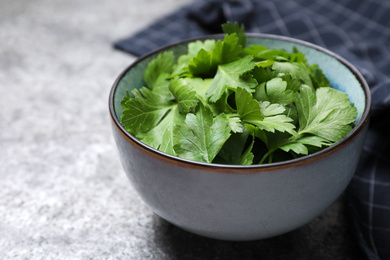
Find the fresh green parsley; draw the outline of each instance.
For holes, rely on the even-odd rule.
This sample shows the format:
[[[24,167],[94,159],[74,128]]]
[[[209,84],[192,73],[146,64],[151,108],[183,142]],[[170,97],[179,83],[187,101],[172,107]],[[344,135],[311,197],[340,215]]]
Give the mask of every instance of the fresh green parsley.
[[[269,49],[262,45],[246,46],[244,27],[237,24],[227,23],[221,26],[226,34],[223,40],[211,40],[189,42],[187,53],[175,59],[172,51],[164,51],[149,63],[143,74],[144,87],[131,91],[122,101],[123,111],[121,122],[128,132],[149,146],[172,155],[196,161],[211,163],[247,165],[277,162],[299,157],[318,151],[339,141],[351,131],[357,114],[356,108],[350,103],[348,95],[331,87],[329,82],[317,64],[309,65],[303,53],[294,48],[291,53],[285,50]]]

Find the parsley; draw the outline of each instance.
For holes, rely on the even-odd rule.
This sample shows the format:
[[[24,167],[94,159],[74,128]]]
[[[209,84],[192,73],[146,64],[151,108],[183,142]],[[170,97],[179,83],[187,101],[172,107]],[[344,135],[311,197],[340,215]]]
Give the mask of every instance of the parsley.
[[[201,102],[195,112],[196,113],[188,113],[184,124],[175,126],[173,138],[174,149],[181,157],[197,161],[207,162],[211,163],[221,149],[223,145],[230,136],[231,129],[229,127],[229,123],[226,115],[222,113],[215,117],[209,108],[205,107]]]
[[[226,34],[223,40],[196,41],[189,44],[187,53],[175,59],[172,51],[166,51],[161,53],[147,65],[143,75],[145,85],[140,90],[135,89],[122,100],[123,111],[121,122],[127,131],[146,144],[169,154],[188,159],[202,162],[245,165],[277,162],[313,153],[340,140],[352,130],[357,113],[356,108],[350,103],[348,95],[332,88],[328,80],[317,64],[309,65],[304,55],[295,48],[290,52],[283,50],[269,49],[264,46],[246,46],[244,27],[237,24],[227,23],[221,26]]]

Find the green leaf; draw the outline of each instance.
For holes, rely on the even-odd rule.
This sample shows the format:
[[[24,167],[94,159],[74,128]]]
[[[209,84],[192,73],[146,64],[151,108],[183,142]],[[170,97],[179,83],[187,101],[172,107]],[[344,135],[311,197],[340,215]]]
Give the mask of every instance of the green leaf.
[[[243,154],[239,163],[241,165],[249,165],[253,164],[254,156],[253,152],[252,152],[254,141],[252,141],[251,145],[245,150]]]
[[[232,33],[234,34],[227,34],[224,39],[223,42],[217,42],[217,44],[214,50],[214,52],[220,53],[221,57],[221,62],[218,64],[225,64],[239,59],[243,56],[241,56],[243,47],[240,43],[240,39],[236,33]]]
[[[173,131],[175,126],[178,125],[184,124],[185,116],[179,112],[178,105],[175,105],[162,120],[159,124],[152,129],[146,133],[138,133],[137,136],[141,141],[150,146],[163,152],[173,155],[175,155],[173,148],[173,139],[174,141]]]
[[[216,41],[212,39],[213,40],[208,40],[202,41],[198,40],[194,42],[189,43],[188,46],[188,53],[184,55],[181,55],[178,60],[178,63],[184,63],[188,64],[189,61],[196,56],[201,49],[203,49],[206,51],[210,51],[210,52],[215,48],[216,42]]]
[[[272,69],[280,74],[289,74],[294,78],[301,81],[303,83],[310,86],[313,86],[307,67],[302,63],[293,62],[295,63],[287,62],[276,62],[272,65]]]
[[[276,62],[272,60],[264,60],[262,61],[256,62],[256,67],[263,68],[267,68],[271,66]]]
[[[253,144],[253,139],[248,147],[246,147],[247,141],[251,136],[249,131],[245,130],[245,132],[232,134],[228,140],[227,140],[222,148],[218,154],[218,158],[220,163],[237,165],[245,165],[252,164],[253,159],[253,155],[251,151]]]
[[[272,157],[273,153],[288,142],[288,138],[292,136],[288,133],[284,132],[277,132],[273,133],[264,131],[263,130],[255,129],[255,136],[264,142],[264,143],[267,147],[267,151],[263,155],[259,163],[260,164],[264,163],[267,158],[268,158],[268,163],[272,163]]]
[[[295,126],[290,122],[294,121],[290,118],[284,115],[277,115],[273,116],[265,117],[264,120],[260,121],[255,121],[247,122],[254,124],[261,129],[264,130],[274,133],[275,131],[286,132],[290,133],[291,134],[295,134],[294,130]]]
[[[195,57],[190,61],[188,65],[188,69],[190,74],[196,77],[200,77],[205,78],[213,77],[217,68],[218,64],[221,61],[217,60],[216,60],[215,56],[213,56],[211,51],[207,51],[203,49],[201,49]]]
[[[196,97],[196,92],[192,90],[192,89],[188,84],[187,85],[185,80],[179,78],[175,78],[170,81],[169,88],[175,99],[178,104],[179,110],[181,113],[185,114],[189,112],[197,106],[198,102],[197,95]]]
[[[243,50],[245,54],[253,56],[256,60],[260,60],[281,61],[293,62],[307,64],[307,62],[305,58],[305,55],[296,48],[294,47],[292,52],[289,52],[285,50],[281,49],[270,49],[262,45],[252,45],[247,48]]]
[[[188,70],[190,74],[196,77],[209,78],[214,76],[219,65],[228,63],[236,60],[241,58],[242,47],[239,43],[239,38],[235,33],[230,35],[226,35],[223,41],[218,41],[212,51],[209,50],[201,49],[193,59],[189,61]]]
[[[293,137],[287,140],[284,144],[280,145],[278,147],[286,152],[288,152],[291,150],[295,152],[296,154],[300,154],[307,155],[309,150],[308,150],[307,146],[312,146],[319,147],[328,146],[332,144],[331,142],[325,139],[318,136],[303,136],[305,137],[301,137],[297,138]]]
[[[226,64],[218,66],[218,70],[206,94],[207,98],[209,98],[210,102],[216,102],[222,95],[225,92],[226,88],[235,89],[238,87],[244,88],[249,90],[257,86],[257,82],[251,77],[241,77],[244,73],[249,71],[254,68],[254,63],[251,56],[247,56],[239,60]]]
[[[140,132],[146,132],[150,130],[156,126],[172,107],[174,103],[162,96],[156,94],[147,88],[145,86],[139,90],[135,89],[132,92],[135,98],[128,99],[123,103],[124,107],[123,113],[121,118],[121,122],[126,129],[130,132],[134,134]]]
[[[272,70],[268,67],[266,68],[259,66],[255,66],[252,72],[253,76],[259,84],[270,81],[272,79],[278,76],[278,73]],[[255,64],[258,65],[258,63]]]
[[[304,53],[300,52],[294,45],[292,53],[291,52],[289,57],[290,58],[288,58],[290,62],[295,62],[304,64],[306,66],[308,65],[307,61],[305,57]]]
[[[297,96],[295,102],[298,114],[299,124],[299,130],[297,135],[301,135],[309,133],[326,139],[336,143],[353,129],[351,125],[354,122],[357,114],[356,108],[352,106],[348,98],[348,95],[335,89],[326,87],[314,90],[307,86],[303,86]]]
[[[283,75],[278,76],[284,80],[287,84],[287,90],[290,90],[294,92],[298,92],[299,91],[302,84],[299,79],[293,78],[290,74],[287,74]]]
[[[286,110],[284,106],[279,104],[273,104],[267,101],[262,101],[264,102],[260,102],[260,109],[262,114],[266,117],[268,117],[283,114],[285,111]]]
[[[127,104],[125,103],[131,99],[129,91],[126,91],[126,96],[124,96],[120,103],[121,103],[121,105],[123,108],[124,110],[127,106],[125,105]]]
[[[178,59],[177,64],[175,68],[170,77],[173,78],[177,76],[190,76],[187,69],[189,63],[198,53],[202,48],[206,51],[210,52],[214,49],[216,42],[215,40],[208,40],[202,41],[198,40],[194,42],[190,42],[188,45],[188,50],[187,54],[181,55]]]
[[[216,102],[214,103],[210,103],[206,97],[206,93],[211,84],[211,83],[213,79],[204,79],[196,77],[194,78],[183,78],[183,79],[192,89],[192,90],[196,92],[196,96],[198,100],[202,102],[204,105],[209,107],[212,111],[214,115],[215,116],[221,113],[225,113],[229,114],[233,112],[232,108],[227,104],[228,93],[224,93],[222,97]]]
[[[228,119],[229,123],[229,127],[230,127],[233,133],[242,133],[244,130],[245,129],[239,117],[235,116],[229,116]]]
[[[237,88],[236,94],[236,98],[237,112],[243,122],[252,124],[263,130],[271,132],[279,131],[282,132],[288,132],[293,135],[295,132],[294,130],[295,126],[289,122],[294,121],[286,116],[281,114],[286,110],[279,105],[273,105],[268,102],[264,102],[261,104],[256,100],[252,96],[248,91],[242,88]]]
[[[332,144],[331,142],[323,138],[316,136],[302,136],[298,137],[296,136],[292,136],[287,133],[283,133],[279,132],[273,133],[257,131],[256,136],[262,140],[266,144],[268,148],[268,153],[264,154],[261,160],[260,159],[260,164],[265,162],[267,158],[269,163],[274,161],[273,155],[276,151],[281,150],[285,152],[292,152],[296,155],[307,155],[312,147],[319,147],[328,146]]]
[[[295,95],[294,91],[290,90],[287,89],[287,82],[282,80],[281,78],[274,78],[270,80],[265,84],[260,84],[256,89],[254,96],[257,100],[262,101],[268,101],[272,103],[278,103],[276,104],[286,105],[294,102]]]
[[[269,49],[266,47],[262,45],[252,45],[247,48],[244,49],[244,53],[252,56],[257,60],[270,60],[274,61],[281,57],[286,56],[290,56],[285,51],[277,49]]]
[[[172,51],[166,51],[159,54],[156,58],[149,62],[144,72],[143,77],[146,84],[150,89],[154,89],[160,85],[165,83],[165,81],[172,72],[174,67],[174,55]]]
[[[189,113],[186,117],[184,125],[177,125],[174,130],[174,149],[178,157],[180,157],[192,160],[211,163],[226,141],[230,136],[230,129],[228,120],[224,114],[221,114],[214,118],[213,119],[213,114],[209,108],[203,106],[200,102],[198,108],[195,114]]]
[[[264,119],[264,115],[261,113],[260,106],[259,102],[255,100],[252,96],[248,91],[244,89],[239,87],[236,91],[236,100],[237,112],[240,117],[241,120],[245,122],[257,121],[261,121]]]
[[[230,21],[226,22],[228,23],[222,24],[222,28],[223,32],[230,35],[235,33],[238,37],[238,43],[243,47],[247,46],[246,45],[246,39],[245,28],[243,24],[240,27],[239,23],[235,22],[233,25]]]
[[[311,80],[313,83],[313,87],[315,88],[326,87],[330,87],[330,84],[328,80],[322,71],[318,66],[317,64],[313,65],[314,66],[309,67],[310,71],[310,76]]]
[[[212,80],[211,78],[205,79],[203,79],[199,77],[187,77],[182,79],[184,82],[190,86],[192,90],[196,92],[197,98],[203,102],[203,103],[207,102],[206,94],[207,90],[211,84]]]

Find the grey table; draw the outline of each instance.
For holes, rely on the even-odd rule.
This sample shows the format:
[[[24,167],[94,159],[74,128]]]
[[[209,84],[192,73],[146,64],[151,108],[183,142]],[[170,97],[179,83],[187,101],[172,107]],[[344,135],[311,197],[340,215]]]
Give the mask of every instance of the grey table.
[[[189,0],[108,1],[76,0],[65,1],[55,0],[0,0],[0,259],[240,259],[362,259],[361,253],[357,247],[347,216],[345,201],[342,197],[324,213],[307,225],[293,232],[266,240],[240,243],[220,241],[200,237],[181,230],[156,216],[140,199],[129,183],[121,167],[111,133],[107,101],[109,91],[116,75],[136,58],[111,48],[112,42],[139,30],[154,20],[189,2]]]

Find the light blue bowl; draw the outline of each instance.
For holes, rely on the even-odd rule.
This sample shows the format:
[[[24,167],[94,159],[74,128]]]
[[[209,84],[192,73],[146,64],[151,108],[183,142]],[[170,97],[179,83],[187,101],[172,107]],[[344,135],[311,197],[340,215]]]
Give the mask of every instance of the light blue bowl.
[[[203,40],[207,38],[198,38],[165,47],[140,58],[121,73],[111,90],[109,100],[109,108],[112,119],[113,133],[123,167],[133,186],[154,212],[166,220],[188,231],[208,237],[227,240],[250,240],[266,238],[286,233],[307,223],[327,209],[343,192],[354,175],[363,145],[368,125],[371,103],[371,99],[368,86],[361,74],[350,64],[342,58],[331,52],[315,45],[294,39],[272,35],[248,34],[248,44],[260,44],[275,49],[284,49],[291,51],[294,46],[305,54],[309,64],[318,64],[330,81],[332,86],[348,94],[352,103],[356,106],[358,113],[353,130],[339,142],[319,152],[303,157],[283,162],[249,166],[210,164],[191,161],[163,153],[144,144],[128,133],[120,123],[122,109],[120,102],[130,89],[143,87],[143,71],[150,60],[154,58],[162,51],[171,50],[178,56],[185,53],[189,42],[195,40]]]

